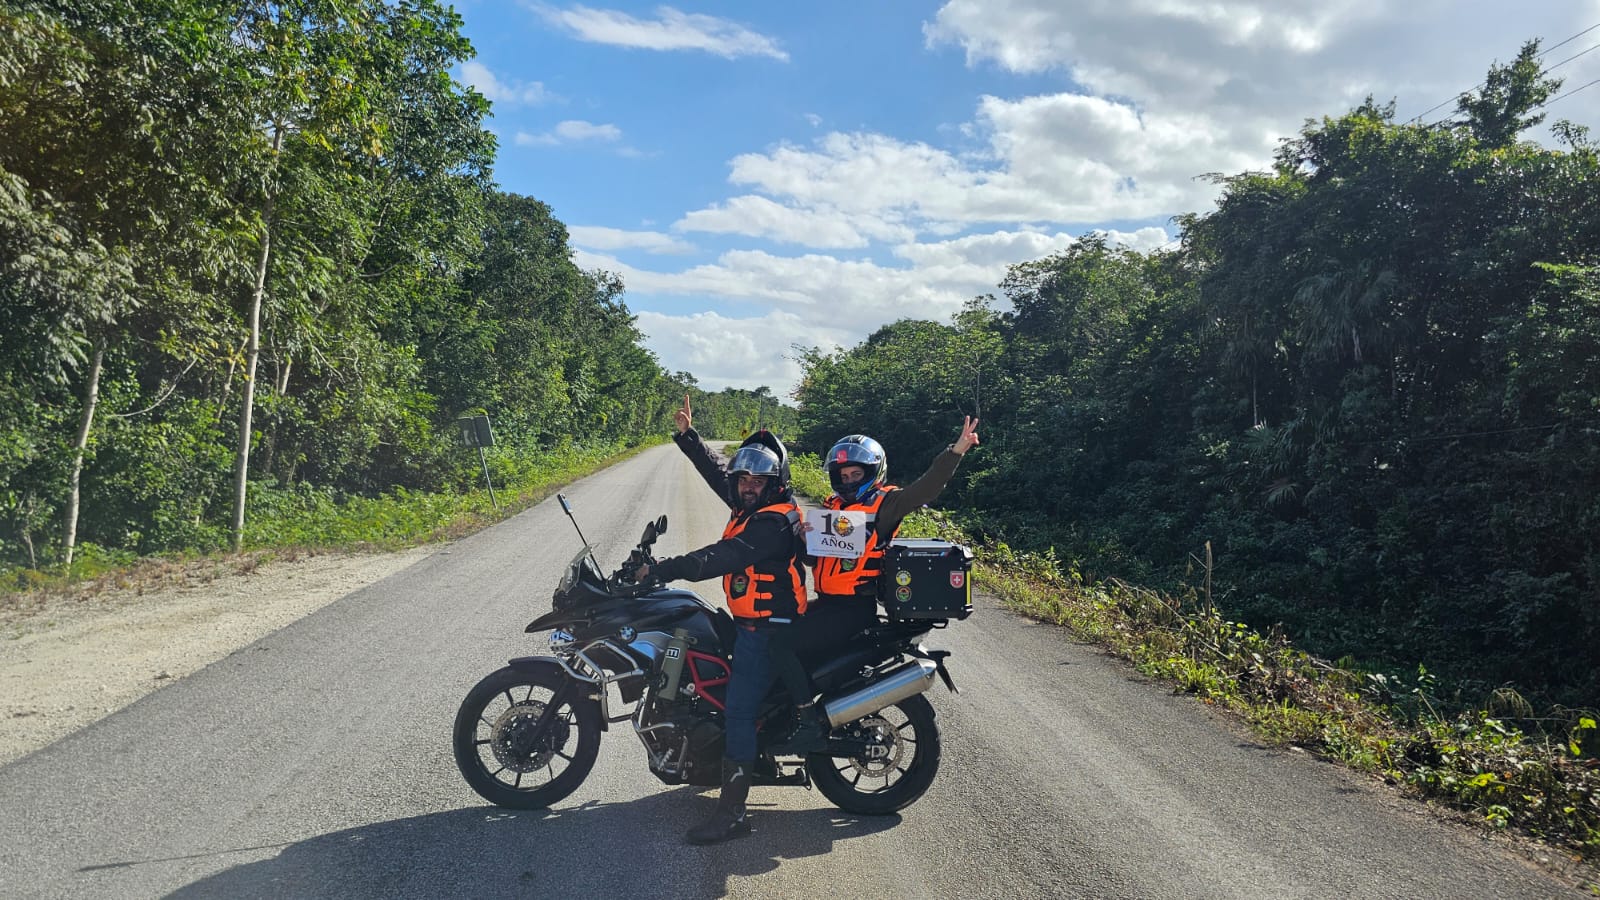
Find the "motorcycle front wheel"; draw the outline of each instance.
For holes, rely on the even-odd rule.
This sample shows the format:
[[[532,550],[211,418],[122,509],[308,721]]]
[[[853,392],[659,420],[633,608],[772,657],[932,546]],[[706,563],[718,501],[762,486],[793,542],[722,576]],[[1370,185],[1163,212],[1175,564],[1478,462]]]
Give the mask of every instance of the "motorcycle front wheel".
[[[831,757],[821,752],[806,757],[805,768],[819,791],[839,808],[849,812],[866,815],[886,815],[907,807],[929,789],[940,765],[940,737],[932,705],[923,695],[915,695],[835,731],[867,741],[867,752],[855,757]]]
[[[497,806],[520,809],[539,809],[563,799],[579,787],[589,773],[597,757],[601,731],[600,710],[576,684],[557,702],[558,691],[569,678],[556,667],[504,668],[485,677],[468,693],[455,718],[452,743],[456,762],[467,783],[481,796]],[[542,730],[537,726],[549,705],[559,703]]]

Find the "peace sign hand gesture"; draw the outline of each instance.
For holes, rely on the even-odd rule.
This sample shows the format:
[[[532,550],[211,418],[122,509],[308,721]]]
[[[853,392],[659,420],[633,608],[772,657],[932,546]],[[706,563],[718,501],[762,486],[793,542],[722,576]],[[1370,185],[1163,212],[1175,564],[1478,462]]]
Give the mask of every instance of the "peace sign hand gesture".
[[[958,454],[963,455],[972,447],[979,445],[980,440],[976,430],[979,420],[970,416],[965,416],[961,434],[952,447]]]

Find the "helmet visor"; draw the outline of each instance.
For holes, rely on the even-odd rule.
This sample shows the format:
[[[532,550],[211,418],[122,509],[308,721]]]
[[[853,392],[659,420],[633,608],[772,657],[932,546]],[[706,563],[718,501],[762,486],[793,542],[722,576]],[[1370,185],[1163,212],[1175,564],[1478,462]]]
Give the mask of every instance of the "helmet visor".
[[[780,474],[780,463],[776,454],[766,447],[757,445],[748,445],[738,449],[727,468],[730,475],[748,474],[752,475],[776,477]]]
[[[851,465],[861,466],[875,473],[880,461],[877,454],[870,449],[858,443],[839,443],[830,450],[824,467],[831,470],[840,466]]]

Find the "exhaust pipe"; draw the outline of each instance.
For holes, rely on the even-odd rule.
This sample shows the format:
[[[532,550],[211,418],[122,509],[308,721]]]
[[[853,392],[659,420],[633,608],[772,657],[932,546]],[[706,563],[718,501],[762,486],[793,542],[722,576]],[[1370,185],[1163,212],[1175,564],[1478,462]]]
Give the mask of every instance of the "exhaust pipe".
[[[932,685],[937,669],[933,661],[916,659],[892,670],[862,688],[840,697],[823,700],[823,706],[831,727],[837,727],[871,714],[908,697],[924,692]]]

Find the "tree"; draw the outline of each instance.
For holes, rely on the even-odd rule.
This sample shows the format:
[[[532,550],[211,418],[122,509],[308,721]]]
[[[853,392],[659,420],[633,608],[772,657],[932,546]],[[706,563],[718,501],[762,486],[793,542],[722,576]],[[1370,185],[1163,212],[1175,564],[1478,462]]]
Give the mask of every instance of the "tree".
[[[1562,79],[1547,77],[1538,61],[1538,39],[1525,42],[1511,65],[1492,65],[1484,83],[1477,91],[1465,94],[1458,100],[1457,110],[1465,118],[1459,123],[1481,142],[1490,147],[1503,147],[1513,143],[1521,132],[1543,121],[1544,113],[1533,114],[1560,89]]]

